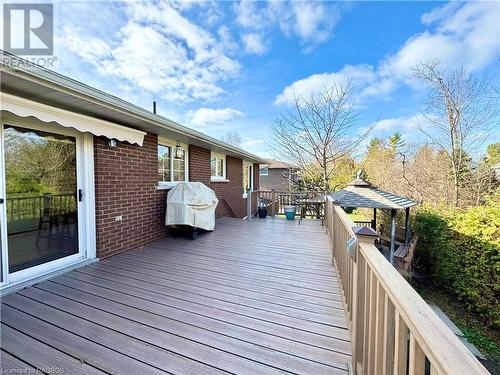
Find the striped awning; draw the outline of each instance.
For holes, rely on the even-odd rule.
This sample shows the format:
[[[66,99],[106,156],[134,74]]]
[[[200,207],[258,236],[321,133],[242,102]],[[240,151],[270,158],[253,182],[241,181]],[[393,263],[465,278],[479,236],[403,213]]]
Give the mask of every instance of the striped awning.
[[[73,128],[81,132],[88,132],[98,136],[103,136],[112,139],[116,139],[120,141],[125,141],[142,146],[146,132],[134,129],[100,119],[76,113],[19,97],[4,93],[0,95],[0,110],[8,112],[21,117],[34,117],[43,122],[49,123],[53,122],[65,127]]]

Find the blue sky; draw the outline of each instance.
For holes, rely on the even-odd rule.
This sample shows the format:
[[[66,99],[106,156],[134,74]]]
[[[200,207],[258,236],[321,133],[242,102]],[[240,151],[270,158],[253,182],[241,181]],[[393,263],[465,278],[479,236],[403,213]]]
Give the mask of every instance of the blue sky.
[[[423,105],[424,90],[410,75],[411,69],[417,62],[438,59],[445,68],[464,66],[475,73],[497,73],[500,60],[500,2],[281,2],[165,2],[55,2],[55,55],[59,58],[55,70],[144,107],[151,108],[153,99],[157,101],[160,114],[213,136],[220,137],[230,131],[237,131],[243,139],[243,147],[262,156],[275,156],[267,144],[270,123],[281,113],[289,109],[294,94],[308,96],[335,82],[352,78],[363,114],[358,129],[363,129],[378,119],[373,135],[382,136],[401,131],[408,142],[423,140],[416,127]],[[499,82],[498,73],[493,78]]]

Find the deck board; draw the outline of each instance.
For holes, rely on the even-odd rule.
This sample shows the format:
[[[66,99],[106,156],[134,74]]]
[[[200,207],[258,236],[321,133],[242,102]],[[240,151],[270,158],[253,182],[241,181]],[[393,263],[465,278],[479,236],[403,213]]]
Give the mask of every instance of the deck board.
[[[64,368],[66,373],[135,373],[207,374],[227,373],[240,374],[347,374],[351,345],[336,272],[332,266],[327,235],[319,222],[306,220],[301,225],[283,220],[252,220],[220,219],[215,232],[203,235],[196,241],[179,238],[166,238],[140,249],[132,250],[23,290],[2,299],[2,366],[16,366],[22,368]]]

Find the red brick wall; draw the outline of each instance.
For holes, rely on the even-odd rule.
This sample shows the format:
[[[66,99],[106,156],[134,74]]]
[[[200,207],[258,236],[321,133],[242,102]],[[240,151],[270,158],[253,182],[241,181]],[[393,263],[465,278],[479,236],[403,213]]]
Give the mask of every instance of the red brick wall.
[[[226,177],[230,182],[214,182],[210,181],[211,174],[210,167],[210,158],[211,154],[210,150],[191,145],[189,147],[189,175],[190,181],[198,181],[202,182],[214,190],[219,200],[219,203],[216,210],[216,216],[219,217],[225,216],[230,217],[242,217],[246,216],[246,200],[242,198],[243,191],[242,190],[242,160],[229,156],[226,157]]]
[[[142,147],[120,142],[116,148],[109,147],[107,141],[100,138],[94,137],[97,256],[102,259],[123,251],[142,246],[166,236],[168,232],[164,226],[167,190],[156,190],[158,179],[157,148],[158,140],[156,135],[147,133]],[[215,191],[219,200],[215,216],[242,217],[246,216],[246,200],[242,198],[242,160],[228,156],[226,170],[228,182],[210,182],[210,150],[194,146],[189,146],[189,181],[199,181],[204,183]],[[118,216],[123,216],[121,221],[114,220]],[[256,178],[258,182],[258,166],[256,166]]]
[[[105,140],[94,137],[95,180],[97,254],[98,258],[104,258],[126,250],[141,246],[161,238],[166,235],[166,228],[164,224],[166,204],[166,190],[156,190],[155,186],[158,178],[157,149],[157,135],[147,134],[142,147],[120,142],[116,148],[110,148]],[[115,217],[122,215],[122,221],[115,221]]]

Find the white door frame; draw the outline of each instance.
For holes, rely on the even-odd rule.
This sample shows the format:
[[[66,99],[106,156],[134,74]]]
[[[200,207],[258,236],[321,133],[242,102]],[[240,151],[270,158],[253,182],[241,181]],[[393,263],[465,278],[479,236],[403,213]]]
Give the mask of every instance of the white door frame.
[[[4,113],[2,113],[2,120],[0,124],[0,197],[4,198],[4,204],[0,205],[2,262],[2,271],[3,279],[0,285],[0,290],[11,289],[17,285],[24,285],[36,282],[60,271],[79,264],[83,261],[94,259],[96,255],[95,210],[93,143],[93,135],[88,133],[82,133],[75,130],[52,124],[42,122],[32,118],[23,118]],[[77,189],[82,189],[83,195],[82,201],[78,203],[78,219],[79,253],[11,273],[8,272],[8,252],[7,245],[8,241],[6,213],[5,166],[4,153],[4,124],[46,131],[75,137],[76,141],[77,165]]]

